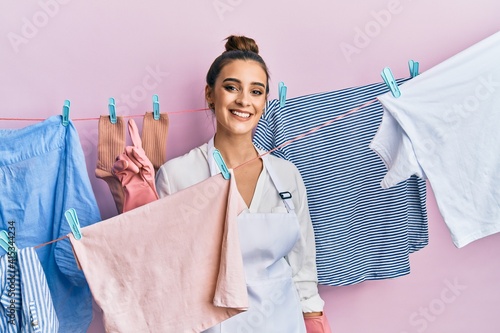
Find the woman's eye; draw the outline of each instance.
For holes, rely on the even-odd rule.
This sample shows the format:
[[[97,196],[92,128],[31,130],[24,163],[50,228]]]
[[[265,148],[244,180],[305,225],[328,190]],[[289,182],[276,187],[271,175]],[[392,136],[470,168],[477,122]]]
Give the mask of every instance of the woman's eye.
[[[236,87],[232,86],[225,86],[225,89],[229,91],[236,91],[237,89]]]
[[[256,95],[262,95],[263,94],[262,91],[258,90],[253,90],[252,93]]]

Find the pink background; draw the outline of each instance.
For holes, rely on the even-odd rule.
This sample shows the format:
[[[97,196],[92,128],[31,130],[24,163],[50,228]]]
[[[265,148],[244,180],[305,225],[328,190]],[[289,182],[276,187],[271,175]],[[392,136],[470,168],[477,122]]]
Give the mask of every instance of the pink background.
[[[408,76],[407,60],[420,61],[421,73],[500,29],[500,2],[493,0],[428,0],[300,1],[220,0],[198,1],[98,1],[54,0],[28,1],[2,0],[0,4],[0,81],[1,117],[43,118],[60,113],[64,100],[71,100],[71,118],[94,118],[107,113],[108,97],[116,98],[119,115],[137,115],[139,126],[145,110],[151,110],[151,96],[158,93],[162,112],[171,112],[168,156],[172,158],[207,140],[213,133],[213,124],[207,112],[171,113],[204,108],[204,78],[210,64],[223,50],[223,39],[230,34],[244,34],[256,39],[271,71],[271,97],[275,99],[279,80],[287,84],[289,97],[379,82],[382,68],[389,65],[397,77]],[[397,279],[365,282],[350,287],[321,287],[320,291],[327,304],[325,310],[335,333],[409,333],[418,332],[441,333],[500,333],[500,265],[495,255],[500,253],[500,235],[493,235],[460,249],[455,248],[429,188],[428,204],[430,245],[411,256],[411,274]],[[105,182],[94,177],[97,137],[97,120],[76,121],[86,157],[89,174],[103,218],[117,214]],[[95,309],[95,318],[89,333],[104,333],[101,315]],[[33,123],[24,121],[0,121],[0,126],[18,128]]]

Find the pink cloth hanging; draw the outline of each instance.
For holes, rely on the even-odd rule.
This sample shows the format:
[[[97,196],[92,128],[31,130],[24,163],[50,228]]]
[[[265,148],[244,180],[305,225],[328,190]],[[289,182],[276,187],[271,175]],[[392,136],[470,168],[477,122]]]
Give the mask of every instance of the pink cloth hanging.
[[[234,176],[228,182],[219,174],[184,190],[104,221],[82,229],[82,237],[79,241],[69,234],[76,258],[84,273],[95,301],[102,309],[106,332],[134,333],[141,332],[200,332],[247,309],[248,298],[238,235],[237,215],[246,207],[237,192]]]

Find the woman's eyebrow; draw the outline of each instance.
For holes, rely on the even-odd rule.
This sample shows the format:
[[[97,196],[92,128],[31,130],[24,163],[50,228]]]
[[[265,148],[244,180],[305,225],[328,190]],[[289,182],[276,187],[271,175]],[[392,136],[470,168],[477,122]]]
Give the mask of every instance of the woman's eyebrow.
[[[227,78],[222,81],[224,82],[235,82],[241,84],[241,81],[239,79],[233,78]],[[255,85],[262,86],[264,89],[265,87],[265,85],[263,83],[259,82],[252,82],[251,85]]]

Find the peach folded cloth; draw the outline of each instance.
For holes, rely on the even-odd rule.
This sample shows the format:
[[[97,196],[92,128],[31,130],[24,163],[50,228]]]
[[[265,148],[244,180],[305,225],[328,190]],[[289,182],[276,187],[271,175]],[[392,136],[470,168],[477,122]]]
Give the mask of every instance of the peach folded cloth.
[[[141,332],[200,332],[248,309],[248,298],[238,234],[237,215],[246,207],[237,193],[234,175],[228,182],[219,174],[179,192],[91,226],[82,228],[82,239],[76,240],[71,233],[69,237],[77,260],[84,273],[95,301],[102,309],[106,332],[134,333]]]

